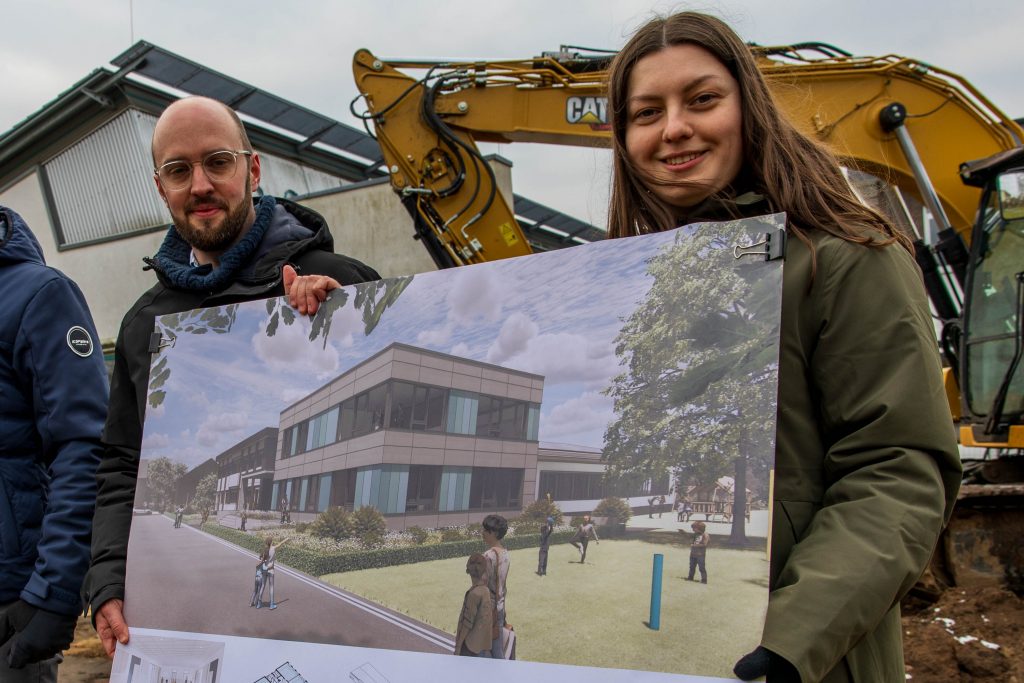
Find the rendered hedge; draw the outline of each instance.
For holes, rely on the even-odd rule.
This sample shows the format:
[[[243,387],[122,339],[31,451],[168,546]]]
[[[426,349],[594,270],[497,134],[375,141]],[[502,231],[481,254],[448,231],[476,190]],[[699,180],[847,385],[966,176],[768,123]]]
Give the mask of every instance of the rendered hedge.
[[[277,560],[285,565],[314,576],[451,558],[470,555],[475,552],[482,552],[487,548],[482,540],[465,540],[453,542],[395,548],[350,551],[346,553],[323,554],[293,546],[284,546],[277,552]],[[263,542],[258,538],[234,529],[212,524],[203,526],[204,531],[257,553],[262,552]],[[540,546],[539,533],[505,538],[503,544],[509,551]],[[568,541],[575,531],[560,531],[552,534],[549,540],[551,544]]]

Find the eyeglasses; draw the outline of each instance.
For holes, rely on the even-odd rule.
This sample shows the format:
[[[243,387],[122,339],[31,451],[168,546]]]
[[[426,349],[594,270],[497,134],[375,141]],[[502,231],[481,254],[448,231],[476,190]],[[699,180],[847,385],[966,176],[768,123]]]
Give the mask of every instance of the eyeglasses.
[[[192,180],[192,167],[196,164],[201,164],[203,170],[209,180],[214,183],[225,182],[234,177],[237,167],[237,159],[239,155],[251,156],[253,152],[245,150],[222,150],[213,152],[205,156],[201,161],[191,162],[180,160],[171,161],[154,170],[162,186],[168,190],[175,190],[182,189],[190,185]]]

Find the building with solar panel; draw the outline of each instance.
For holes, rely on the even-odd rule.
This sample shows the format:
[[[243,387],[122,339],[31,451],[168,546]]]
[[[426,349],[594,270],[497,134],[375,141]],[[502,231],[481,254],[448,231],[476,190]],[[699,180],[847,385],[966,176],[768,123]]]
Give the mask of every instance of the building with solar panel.
[[[22,214],[39,239],[48,263],[68,274],[80,285],[89,303],[106,352],[110,353],[122,317],[139,295],[153,285],[153,274],[143,271],[142,259],[157,252],[170,219],[152,181],[151,137],[157,117],[171,102],[189,95],[203,95],[222,101],[237,111],[261,160],[262,178],[257,193],[288,197],[324,215],[340,251],[371,265],[385,277],[435,270],[437,266],[421,243],[413,239],[414,223],[389,186],[377,142],[364,132],[141,40],[111,61],[111,65],[94,70],[39,110],[0,135],[0,203]],[[499,188],[506,197],[512,197],[519,223],[536,251],[602,238],[603,231],[512,193],[510,161],[491,155]]]

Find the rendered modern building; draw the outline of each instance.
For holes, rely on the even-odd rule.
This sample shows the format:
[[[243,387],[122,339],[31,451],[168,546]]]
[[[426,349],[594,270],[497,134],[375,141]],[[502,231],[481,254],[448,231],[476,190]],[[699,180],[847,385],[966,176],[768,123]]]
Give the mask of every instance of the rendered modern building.
[[[388,517],[389,526],[400,529],[409,526],[434,527],[465,524],[492,512],[513,516],[535,499],[538,445],[538,425],[544,382],[541,376],[395,343],[354,367],[315,392],[282,411],[271,507],[277,509],[283,506],[300,513],[315,513],[336,505],[354,509],[371,504]]]
[[[600,449],[560,444],[540,444],[538,439],[544,377],[395,342],[282,411],[270,507],[276,510],[286,507],[304,520],[335,505],[351,510],[370,505],[384,513],[391,528],[454,526],[478,521],[491,512],[516,517],[526,505],[549,494],[565,514],[591,512],[602,498],[614,494],[625,498],[635,507],[646,505],[648,495],[670,492],[669,474],[624,488],[605,485],[605,467]]]
[[[218,478],[215,510],[221,511],[241,510],[246,507],[251,510],[271,510],[270,490],[273,480],[278,434],[278,429],[271,427],[267,427],[237,443],[216,457]]]
[[[214,458],[210,458],[185,473],[178,481],[174,498],[175,505],[190,506],[195,497],[199,484],[203,479],[211,474],[217,475],[219,469],[218,464]]]

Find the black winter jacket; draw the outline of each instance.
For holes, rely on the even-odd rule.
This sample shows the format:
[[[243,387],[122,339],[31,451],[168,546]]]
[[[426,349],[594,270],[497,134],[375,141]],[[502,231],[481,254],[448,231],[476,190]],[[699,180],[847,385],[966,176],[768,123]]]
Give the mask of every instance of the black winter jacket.
[[[188,310],[280,296],[284,294],[281,271],[284,264],[292,264],[300,274],[327,275],[346,285],[379,279],[378,272],[356,260],[333,252],[334,244],[324,219],[314,211],[284,199],[276,199],[277,206],[283,206],[299,225],[298,232],[308,234],[301,226],[313,231],[311,238],[280,240],[280,231],[266,233],[255,261],[237,279],[218,291],[200,292],[175,288],[158,258],[145,260],[157,275],[159,282],[141,297],[123,319],[117,340],[108,416],[103,435],[104,455],[98,473],[98,492],[92,548],[92,562],[84,587],[86,600],[93,606],[93,614],[106,601],[116,598],[123,599],[127,549],[138,470],[151,358],[150,347],[155,317]]]

